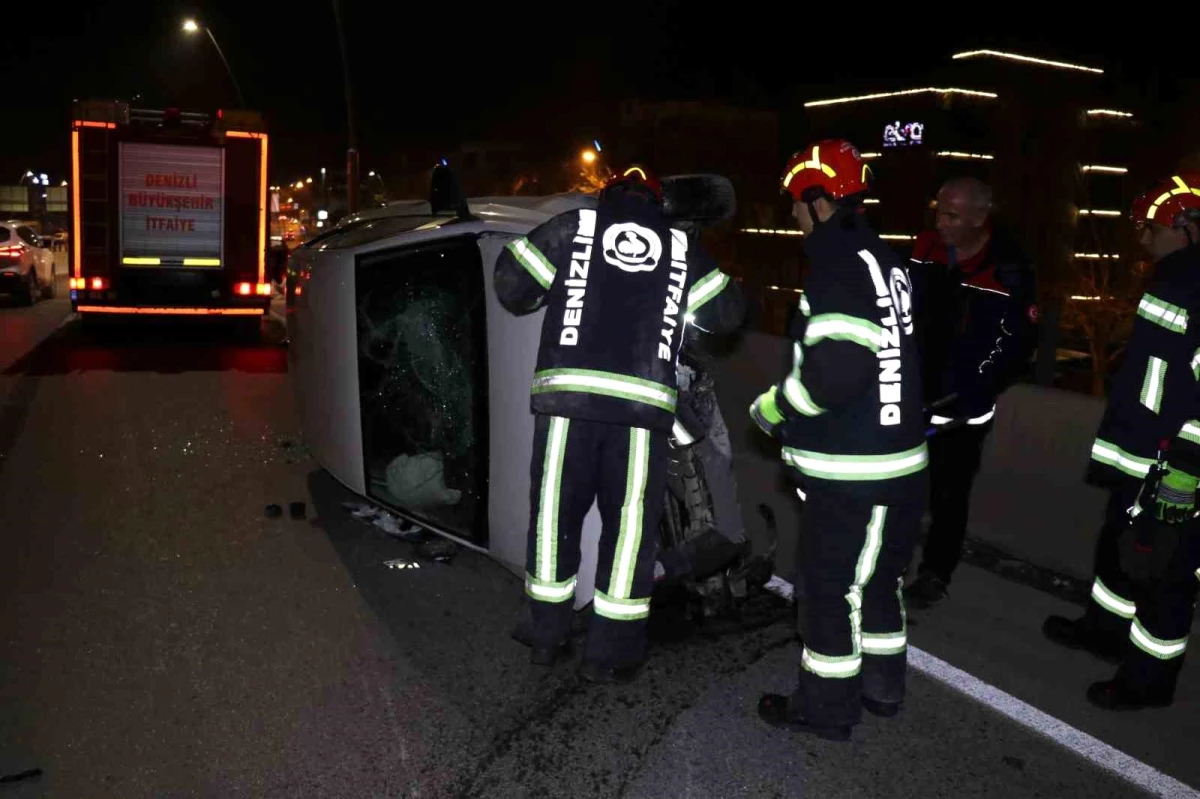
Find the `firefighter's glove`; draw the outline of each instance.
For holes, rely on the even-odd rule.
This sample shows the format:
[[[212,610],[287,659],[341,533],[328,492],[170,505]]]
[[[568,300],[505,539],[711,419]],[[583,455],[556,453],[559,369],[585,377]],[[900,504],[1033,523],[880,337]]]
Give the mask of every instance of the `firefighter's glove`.
[[[1163,523],[1150,512],[1140,512],[1130,522],[1120,536],[1118,543],[1119,564],[1123,573],[1137,583],[1152,583],[1161,579],[1169,567],[1178,547],[1180,531],[1179,526]],[[1134,511],[1141,510],[1135,506]]]
[[[776,401],[776,388],[772,387],[755,399],[750,408],[750,416],[759,428],[768,435],[774,437],[784,419],[778,408]]]
[[[1197,486],[1200,480],[1196,477],[1167,465],[1158,483],[1157,490],[1153,494],[1154,502],[1152,510],[1156,519],[1166,524],[1178,524],[1193,519],[1196,511],[1196,498]]]

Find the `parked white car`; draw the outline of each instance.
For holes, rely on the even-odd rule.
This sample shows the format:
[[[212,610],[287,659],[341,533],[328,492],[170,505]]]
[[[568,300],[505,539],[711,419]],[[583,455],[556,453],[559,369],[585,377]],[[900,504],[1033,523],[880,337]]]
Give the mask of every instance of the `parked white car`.
[[[0,293],[14,295],[31,305],[41,298],[52,298],[56,291],[54,257],[51,249],[42,245],[44,241],[33,228],[15,221],[0,221]]]

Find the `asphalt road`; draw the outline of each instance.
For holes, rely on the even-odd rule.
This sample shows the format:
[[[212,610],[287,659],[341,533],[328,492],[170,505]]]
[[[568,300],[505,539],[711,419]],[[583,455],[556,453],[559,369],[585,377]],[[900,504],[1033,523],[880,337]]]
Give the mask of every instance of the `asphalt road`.
[[[941,680],[914,671],[906,711],[891,721],[868,718],[848,745],[801,739],[758,722],[754,709],[758,691],[790,688],[798,655],[785,606],[764,627],[707,633],[658,614],[653,657],[635,685],[596,688],[581,681],[569,663],[548,671],[529,666],[526,650],[508,636],[520,605],[521,583],[479,554],[462,551],[447,565],[421,559],[417,549],[349,517],[341,503],[353,498],[306,456],[293,405],[280,326],[273,321],[262,344],[248,344],[212,326],[137,325],[92,331],[66,319],[69,307],[61,298],[27,309],[0,305],[0,762],[2,775],[40,767],[41,777],[0,786],[0,797],[823,797],[1125,797],[1145,795],[1112,771],[1120,762],[1097,764],[1053,742],[1034,724],[1013,721]],[[912,618],[912,640],[924,651],[1175,778],[1200,786],[1200,765],[1192,756],[1200,696],[1190,667],[1175,708],[1108,717],[1081,701],[1086,682],[1106,676],[1108,666],[1045,645],[1036,633],[1042,614],[1073,610],[1060,599],[967,565],[956,582],[953,604]],[[306,501],[307,519],[266,519],[264,505]],[[394,557],[414,560],[421,568],[396,570],[383,565]],[[743,485],[745,507],[756,505],[755,490]]]

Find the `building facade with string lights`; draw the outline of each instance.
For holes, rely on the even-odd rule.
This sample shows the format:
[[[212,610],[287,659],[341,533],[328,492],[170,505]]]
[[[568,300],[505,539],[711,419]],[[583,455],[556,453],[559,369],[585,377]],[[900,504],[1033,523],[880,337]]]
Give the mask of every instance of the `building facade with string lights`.
[[[1036,262],[1045,300],[1081,298],[1078,273],[1100,262],[1116,263],[1138,259],[1126,219],[1129,203],[1141,185],[1157,177],[1139,153],[1146,153],[1138,94],[1102,66],[997,50],[957,51],[929,74],[874,91],[809,97],[792,113],[802,113],[806,140],[843,137],[854,142],[871,164],[877,187],[867,211],[877,231],[903,251],[921,230],[932,226],[935,192],[948,177],[976,176],[993,186],[999,219],[1012,228]],[[750,237],[787,238],[795,235],[789,222],[770,229],[743,230]]]
[[[953,176],[974,175],[994,186],[999,215],[1016,228],[1043,268],[1056,273],[1073,257],[1118,256],[1123,242],[1121,221],[1136,187],[1130,184],[1130,165],[1142,129],[1128,94],[1106,76],[1103,67],[991,50],[957,52],[922,85],[842,97],[814,98],[803,105],[812,136],[841,136],[853,140],[870,160],[878,182],[878,204],[868,210],[881,231],[903,241],[932,224],[932,204],[939,184]]]

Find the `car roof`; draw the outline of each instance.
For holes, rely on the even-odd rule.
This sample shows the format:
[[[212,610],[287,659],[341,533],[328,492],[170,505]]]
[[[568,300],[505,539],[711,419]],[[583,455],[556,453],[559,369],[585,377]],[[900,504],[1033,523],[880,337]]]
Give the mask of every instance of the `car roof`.
[[[364,210],[345,217],[334,227],[305,242],[301,247],[320,250],[353,248],[408,234],[421,233],[423,238],[439,238],[429,231],[444,231],[446,235],[493,231],[523,234],[560,213],[582,208],[595,208],[596,196],[577,193],[566,193],[546,196],[477,197],[466,200],[473,218],[463,218],[447,213],[432,214],[430,202],[423,200],[409,200],[392,202],[382,207]]]

